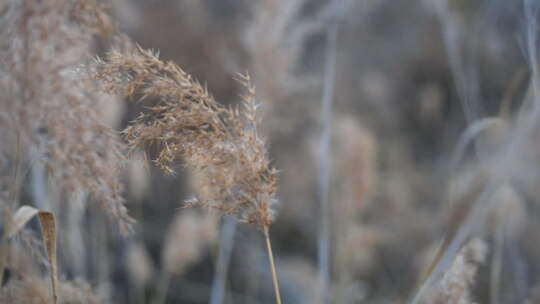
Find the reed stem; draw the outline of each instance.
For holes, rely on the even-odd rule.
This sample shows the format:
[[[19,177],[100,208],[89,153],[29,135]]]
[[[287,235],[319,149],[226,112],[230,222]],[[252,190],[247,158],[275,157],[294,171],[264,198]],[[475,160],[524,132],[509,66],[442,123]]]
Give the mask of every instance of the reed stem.
[[[276,271],[271,244],[267,227],[265,227],[263,232],[266,240],[269,262],[271,267],[272,277],[274,289],[276,300],[276,304],[281,304],[281,298],[279,284],[277,277]]]

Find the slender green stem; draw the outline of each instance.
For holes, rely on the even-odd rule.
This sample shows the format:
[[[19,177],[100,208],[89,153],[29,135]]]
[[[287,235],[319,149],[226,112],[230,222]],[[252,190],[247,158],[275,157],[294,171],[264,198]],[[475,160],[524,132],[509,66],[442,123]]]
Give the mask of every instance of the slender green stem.
[[[265,227],[263,232],[265,237],[267,247],[269,262],[271,267],[272,277],[274,289],[276,300],[276,304],[281,304],[281,298],[279,284],[277,277],[276,271],[271,244],[267,227]]]

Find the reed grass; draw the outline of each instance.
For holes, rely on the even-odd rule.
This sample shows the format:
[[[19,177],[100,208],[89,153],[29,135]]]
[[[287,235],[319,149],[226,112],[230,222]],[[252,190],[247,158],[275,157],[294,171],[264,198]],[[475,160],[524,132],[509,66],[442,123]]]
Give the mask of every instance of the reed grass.
[[[266,240],[277,304],[281,300],[269,237],[269,228],[275,216],[277,170],[271,167],[264,141],[258,134],[257,127],[259,121],[254,87],[250,83],[250,77],[240,75],[238,79],[246,89],[240,108],[227,108],[216,102],[206,89],[174,63],[161,61],[156,53],[137,46],[126,52],[111,51],[104,60],[97,59],[93,77],[102,82],[104,91],[111,93],[118,93],[141,102],[150,98],[156,98],[156,104],[146,106],[147,111],[142,113],[122,131],[130,149],[153,147],[158,147],[158,155],[153,162],[168,174],[174,173],[175,167],[180,159],[185,160],[185,166],[195,173],[198,184],[196,197],[186,201],[187,205],[200,205],[206,208],[217,210],[222,214],[232,216],[240,221],[252,224],[263,232]]]
[[[123,287],[131,288],[128,302],[165,302],[178,294],[172,289],[180,282],[182,297],[191,301],[238,302],[256,303],[269,292],[259,289],[258,279],[271,277],[276,304],[300,299],[311,303],[404,302],[416,276],[421,284],[411,303],[470,303],[479,301],[533,303],[539,298],[537,262],[540,247],[532,241],[539,231],[537,222],[539,138],[538,31],[539,7],[536,1],[434,1],[434,8],[389,0],[377,2],[290,0],[225,3],[219,0],[189,2],[120,0],[112,3],[122,28],[143,44],[158,47],[186,69],[160,59],[157,53],[136,46],[119,32],[101,0],[7,0],[0,3],[0,229],[1,303],[104,303],[98,292],[115,294],[114,302],[123,302]],[[179,179],[154,176],[174,184],[174,191],[165,191],[135,164],[124,176],[125,154],[144,149],[157,167],[172,176],[185,166],[194,197],[185,201],[184,206],[198,205],[210,210],[208,218],[193,210],[177,212],[167,233],[160,216],[144,209],[165,209],[161,203],[185,193]],[[189,271],[203,265],[206,252],[215,248],[218,226],[214,211],[236,221],[224,226],[212,290]],[[237,226],[236,219],[263,234],[270,271],[266,277],[253,269],[261,264],[258,249],[251,240],[231,258],[235,226],[238,240],[244,237],[244,226]],[[259,131],[269,135],[275,144],[276,163],[286,171],[280,178],[281,201],[286,201],[279,226],[275,228],[278,180],[268,156],[268,148]],[[446,236],[423,277],[412,258],[438,238],[442,229]],[[253,72],[258,95],[249,76],[236,76],[244,91],[236,108],[222,105],[237,91],[229,72],[242,66]],[[143,224],[137,227],[144,241],[124,238],[135,223],[127,212],[123,179],[128,179],[130,198],[141,204],[131,210]],[[228,263],[254,258],[247,271],[234,271],[234,282],[226,283]],[[496,27],[508,24],[512,35],[521,33],[521,55]],[[124,123],[120,114],[102,105],[121,105],[118,95],[134,102],[126,107],[126,117],[139,116]],[[290,266],[278,278],[272,245],[288,252],[278,261]],[[125,235],[117,237],[101,219],[105,214]],[[258,99],[265,102],[267,128],[261,129]],[[217,99],[191,75],[192,71],[207,81]],[[432,29],[434,12],[442,22],[441,35]],[[61,280],[82,275],[90,284]],[[40,214],[45,242],[40,242],[37,232]],[[116,259],[125,256],[127,266],[116,268]],[[483,10],[475,2],[489,4],[488,15]],[[88,64],[96,53],[107,54]],[[118,37],[110,52],[109,38]],[[126,127],[119,135],[112,127]],[[321,99],[320,108],[311,101]],[[299,265],[311,271],[298,271]]]
[[[103,116],[94,105],[105,95],[96,93],[95,83],[79,71],[81,66],[94,52],[94,38],[100,35],[108,35],[113,28],[101,5],[94,1],[40,1],[26,0],[22,1],[6,1],[3,7],[0,30],[2,56],[0,71],[4,77],[0,87],[3,93],[2,105],[12,122],[2,131],[17,134],[16,139],[7,146],[15,146],[20,151],[11,155],[16,168],[23,166],[23,170],[17,169],[16,179],[23,178],[32,163],[39,162],[46,168],[48,179],[67,194],[67,200],[72,201],[88,192],[124,233],[128,233],[133,222],[124,205],[123,190],[120,174],[120,166],[122,162],[122,145],[114,131],[103,122]],[[14,189],[10,192],[14,194],[18,191]],[[42,206],[49,209],[53,206]]]

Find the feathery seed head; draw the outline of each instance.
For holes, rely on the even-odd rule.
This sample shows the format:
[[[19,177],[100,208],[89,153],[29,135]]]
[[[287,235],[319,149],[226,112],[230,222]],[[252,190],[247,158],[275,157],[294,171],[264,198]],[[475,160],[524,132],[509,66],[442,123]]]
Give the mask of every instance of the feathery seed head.
[[[128,216],[122,195],[123,188],[120,179],[118,164],[122,162],[121,145],[114,133],[104,122],[95,105],[97,100],[103,97],[95,93],[94,81],[77,72],[81,63],[87,61],[93,50],[93,35],[111,30],[106,16],[95,1],[64,1],[39,1],[35,0],[21,1],[6,1],[4,13],[0,21],[0,47],[3,55],[0,61],[0,74],[5,75],[0,87],[3,93],[2,105],[14,123],[1,131],[19,134],[25,163],[31,163],[34,159],[43,160],[51,179],[65,194],[89,193],[103,208],[125,233],[129,230],[132,219]]]
[[[274,219],[274,211],[277,171],[270,166],[264,141],[257,133],[258,119],[254,88],[251,86],[249,76],[243,76],[239,79],[246,88],[241,107],[228,109],[217,103],[207,90],[174,63],[161,61],[156,53],[137,47],[125,52],[111,51],[105,61],[98,60],[94,76],[104,84],[104,91],[120,93],[125,96],[141,100],[156,98],[157,102],[146,107],[147,111],[139,115],[123,132],[130,148],[139,148],[151,145],[159,147],[159,152],[154,162],[167,173],[174,173],[174,163],[182,157],[188,168],[197,173],[197,197],[187,202],[189,204],[199,204],[209,208],[220,210],[224,214],[232,215],[243,221],[255,224],[262,229],[267,229]]]

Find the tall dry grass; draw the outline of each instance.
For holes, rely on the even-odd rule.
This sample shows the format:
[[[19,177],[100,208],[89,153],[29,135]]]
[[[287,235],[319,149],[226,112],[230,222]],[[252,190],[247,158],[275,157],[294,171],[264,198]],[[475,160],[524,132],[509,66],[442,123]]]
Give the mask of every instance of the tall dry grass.
[[[85,208],[78,204],[87,200],[94,202],[125,235],[129,232],[133,221],[126,210],[120,169],[124,158],[120,139],[104,120],[105,115],[97,105],[106,100],[105,95],[96,93],[95,82],[84,75],[82,66],[95,53],[97,37],[106,38],[112,32],[112,25],[101,4],[94,1],[4,1],[1,5],[0,82],[2,114],[0,118],[2,144],[0,148],[1,160],[2,217],[1,270],[5,287],[1,291],[2,302],[31,303],[48,303],[60,301],[82,302],[86,298],[91,302],[99,302],[86,283],[64,282],[58,283],[57,250],[57,228],[64,232],[59,237],[60,243],[65,244],[65,227],[70,226],[75,231],[84,224],[80,222],[71,223],[62,216],[62,211]],[[24,241],[38,239],[30,231],[20,230],[36,214],[40,221],[43,243]],[[42,279],[43,269],[47,269],[51,280]],[[22,206],[30,201],[40,210]],[[70,250],[61,250],[60,258],[70,255]],[[25,251],[32,252],[30,260],[23,258]]]
[[[202,86],[173,63],[160,61],[155,53],[138,48],[127,54],[112,50],[104,61],[99,61],[95,77],[103,83],[107,92],[114,92],[141,100],[152,97],[159,98],[157,104],[147,107],[148,112],[142,114],[122,131],[131,149],[155,145],[160,149],[154,162],[167,173],[172,174],[174,165],[182,156],[185,160],[185,165],[197,173],[198,196],[188,202],[192,204],[200,204],[208,208],[220,210],[223,214],[232,215],[245,222],[254,224],[262,230],[267,231],[274,218],[274,212],[277,170],[270,166],[264,142],[257,133],[257,106],[255,102],[254,89],[249,82],[249,77],[243,77],[239,79],[246,86],[247,92],[242,98],[244,102],[241,109],[228,109],[218,104]]]
[[[294,1],[114,1],[115,20],[109,16],[103,2],[90,0],[23,1],[0,2],[0,204],[4,231],[9,231],[19,206],[28,204],[55,214],[58,224],[59,282],[51,284],[46,276],[54,272],[47,243],[42,245],[34,219],[16,234],[4,233],[0,247],[0,268],[5,286],[0,287],[0,302],[51,303],[56,289],[60,300],[82,303],[206,302],[211,292],[212,272],[219,292],[213,303],[256,303],[274,300],[267,281],[273,277],[277,301],[308,303],[406,303],[411,295],[413,302],[438,303],[533,303],[537,297],[537,236],[538,196],[537,7],[533,1],[389,1],[367,2],[347,1],[347,10],[335,10],[337,1],[302,0]],[[214,214],[227,214],[264,232],[266,244],[251,236],[248,225],[239,225],[220,236],[220,251],[216,254],[218,221]],[[119,27],[146,47],[161,49],[163,58],[172,59],[183,69],[124,39],[110,52],[109,39],[120,34]],[[186,193],[196,193],[187,203],[213,210],[205,216],[173,206]],[[278,290],[271,245],[276,245],[282,291]],[[109,231],[114,226],[135,233],[123,238]],[[135,227],[125,207],[126,198],[134,203],[128,212],[140,221]],[[264,104],[265,124],[260,126],[259,99]],[[248,68],[253,78],[241,76],[230,77]],[[277,188],[283,205],[276,217]],[[126,174],[123,170],[126,155],[133,155]],[[282,171],[278,180],[268,156]],[[117,105],[125,106],[126,114],[110,110]],[[144,164],[149,159],[167,175]],[[103,59],[88,63],[98,52]],[[115,96],[135,101],[124,104]],[[270,258],[271,272],[262,258]],[[110,126],[125,129],[118,135]],[[269,255],[259,251],[266,245]],[[208,81],[203,86],[193,79]]]
[[[246,87],[246,94],[242,96],[242,108],[228,109],[217,103],[207,90],[174,63],[161,61],[156,53],[137,47],[125,52],[111,51],[104,60],[98,60],[94,77],[103,83],[106,92],[119,94],[142,101],[148,98],[157,98],[157,103],[146,107],[148,111],[140,114],[123,132],[128,144],[132,149],[156,146],[159,152],[154,162],[167,173],[173,174],[175,162],[182,158],[186,166],[196,173],[197,189],[198,195],[186,202],[190,205],[201,205],[206,208],[218,210],[221,214],[233,216],[239,220],[254,225],[263,232],[266,239],[277,303],[281,302],[269,236],[269,230],[275,216],[277,170],[271,167],[264,142],[257,133],[258,119],[254,88],[251,86],[249,76],[240,76],[239,80]]]
[[[95,35],[109,35],[112,30],[111,23],[96,1],[9,1],[4,4],[1,21],[2,53],[1,69],[2,73],[2,105],[4,109],[2,132],[11,139],[2,146],[9,158],[4,166],[11,169],[13,178],[7,182],[13,185],[9,202],[14,208],[18,201],[22,179],[34,163],[42,163],[46,171],[45,184],[49,181],[67,195],[66,200],[76,200],[87,193],[91,195],[124,232],[128,232],[132,221],[124,205],[123,190],[119,168],[123,160],[121,144],[113,130],[106,125],[96,105],[104,96],[96,93],[94,82],[83,74],[81,67],[93,54]]]

